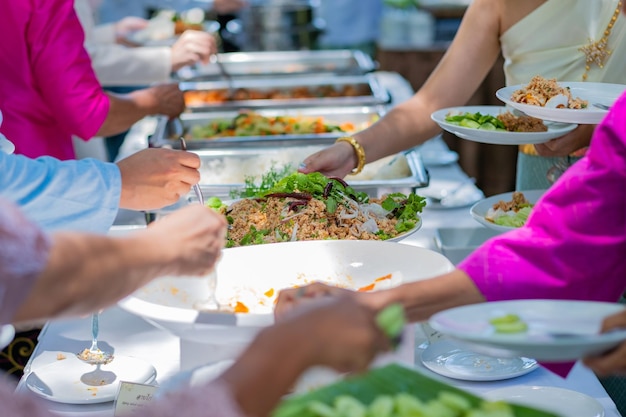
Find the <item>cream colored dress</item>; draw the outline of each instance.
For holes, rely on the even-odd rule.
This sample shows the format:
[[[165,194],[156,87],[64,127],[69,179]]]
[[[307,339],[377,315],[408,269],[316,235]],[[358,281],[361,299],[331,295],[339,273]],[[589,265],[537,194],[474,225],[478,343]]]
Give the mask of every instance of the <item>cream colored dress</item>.
[[[502,53],[505,60],[504,69],[507,85],[527,84],[534,75],[540,75],[547,78],[555,78],[559,81],[581,81],[585,70],[585,54],[578,49],[590,43],[590,39],[596,41],[601,38],[617,8],[618,0],[549,0],[521,20],[501,36]],[[626,84],[626,17],[620,12],[608,39],[608,49],[613,52],[605,61],[604,69],[592,64],[588,74],[587,82],[598,82]],[[516,186],[517,190],[544,189],[551,185],[546,176],[547,172],[554,164],[569,165],[575,158],[571,157],[557,158],[548,158],[520,153],[518,159]]]

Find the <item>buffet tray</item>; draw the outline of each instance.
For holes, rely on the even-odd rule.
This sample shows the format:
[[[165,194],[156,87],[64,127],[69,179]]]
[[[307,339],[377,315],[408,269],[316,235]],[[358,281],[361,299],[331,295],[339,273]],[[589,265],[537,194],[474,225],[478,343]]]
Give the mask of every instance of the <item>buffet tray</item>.
[[[229,197],[232,190],[243,190],[246,184],[246,179],[253,179],[257,184],[263,175],[272,170],[280,172],[285,168],[295,170],[304,158],[324,148],[326,146],[292,146],[288,147],[240,148],[194,150],[201,160],[200,171],[201,175],[200,186],[205,196]],[[419,152],[412,150],[407,152],[390,156],[367,164],[359,175],[349,175],[344,179],[355,189],[376,196],[391,192],[401,192],[408,193],[420,188],[428,186],[429,180],[428,174],[421,160]]]
[[[238,52],[218,54],[220,61],[231,76],[238,77],[310,76],[326,76],[330,74],[349,75],[356,75],[363,74],[376,70],[376,65],[370,56],[358,50],[318,50],[314,51],[273,51],[251,52]],[[174,76],[180,80],[197,81],[220,80],[222,77],[216,65],[211,63],[181,68]]]
[[[182,82],[178,85],[184,93],[187,111],[196,112],[211,111],[215,109],[309,106],[367,105],[386,104],[390,103],[390,94],[382,87],[374,76],[367,74],[358,76],[345,76],[315,77],[306,79],[289,77],[250,79],[233,79],[233,86],[235,92],[233,97],[228,97],[229,85],[227,81]]]
[[[238,147],[252,146],[256,147],[273,146],[291,146],[295,144],[320,145],[327,145],[332,143],[339,137],[349,133],[343,132],[271,135],[257,136],[246,136],[210,138],[191,138],[191,131],[195,125],[205,125],[212,122],[233,119],[242,112],[233,109],[229,110],[198,113],[182,113],[180,118],[168,120],[164,117],[159,117],[155,131],[149,141],[153,147],[168,146],[175,148],[180,148],[179,137],[185,135],[187,148],[191,150],[237,146]],[[386,110],[383,105],[369,106],[313,107],[270,108],[255,109],[255,113],[268,117],[285,116],[321,117],[328,123],[339,124],[349,122],[354,123],[356,131],[362,130],[383,116]]]

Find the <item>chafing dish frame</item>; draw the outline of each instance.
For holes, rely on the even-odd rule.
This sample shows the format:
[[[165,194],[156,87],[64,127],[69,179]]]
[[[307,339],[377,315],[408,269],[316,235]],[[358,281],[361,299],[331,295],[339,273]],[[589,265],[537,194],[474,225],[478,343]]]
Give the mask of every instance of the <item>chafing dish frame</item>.
[[[346,132],[333,132],[329,133],[322,133],[256,136],[222,137],[214,139],[187,139],[187,146],[189,150],[236,147],[261,147],[307,145],[325,145],[333,143],[339,136],[345,136]],[[384,116],[386,110],[383,105],[370,106],[313,107],[274,108],[254,109],[257,113],[268,116],[278,116],[276,115],[323,117],[333,123],[353,122],[356,124],[369,122]],[[180,149],[179,137],[187,133],[194,124],[205,124],[215,120],[233,119],[241,112],[234,110],[226,110],[201,113],[187,113],[181,114],[180,118],[170,120],[165,117],[158,117],[155,130],[149,141],[152,147],[168,146],[176,149]],[[344,119],[347,117],[354,117],[351,119]]]
[[[345,179],[347,183],[356,190],[366,192],[370,195],[375,195],[380,196],[392,192],[415,192],[416,189],[428,186],[430,177],[428,172],[423,163],[417,147],[402,153],[406,158],[411,174],[405,177],[390,179],[352,180],[349,174]],[[220,158],[239,157],[240,159],[248,157],[251,158],[260,155],[269,148],[232,148],[228,149],[214,149],[194,150],[193,152],[199,155],[203,163],[209,158]],[[225,183],[221,184],[211,183],[203,183],[201,179],[200,184],[203,193],[206,197],[215,196],[222,198],[226,197],[230,198],[230,194],[232,190],[242,190],[246,187],[244,183]],[[194,201],[194,197],[191,192],[187,197],[189,201]]]
[[[236,52],[219,54],[220,61],[224,63],[226,70],[234,77],[250,77],[255,78],[280,76],[301,77],[308,77],[327,76],[331,74],[342,75],[361,75],[377,70],[377,65],[370,56],[359,50],[310,50],[308,51],[278,51]],[[219,72],[215,65],[207,64],[184,67],[175,74],[174,78],[181,81],[208,81],[221,79]]]
[[[391,97],[388,91],[382,87],[376,78],[370,74],[359,76],[339,76],[324,78],[313,78],[305,80],[298,78],[286,77],[267,79],[233,79],[233,89],[246,89],[259,91],[278,90],[292,90],[298,88],[333,87],[339,89],[352,86],[367,92],[367,94],[352,96],[273,99],[263,99],[231,100],[222,102],[206,103],[191,105],[187,105],[187,112],[204,112],[214,110],[252,108],[306,106],[337,106],[344,105],[348,106],[365,105],[385,105],[390,103]],[[224,81],[205,82],[181,82],[178,87],[183,91],[222,90],[226,91],[230,88],[228,82]]]

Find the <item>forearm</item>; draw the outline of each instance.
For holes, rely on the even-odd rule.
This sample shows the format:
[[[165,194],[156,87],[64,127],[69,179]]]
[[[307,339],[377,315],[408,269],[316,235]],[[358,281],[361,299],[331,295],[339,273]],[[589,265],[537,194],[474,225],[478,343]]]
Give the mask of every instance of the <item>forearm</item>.
[[[146,116],[156,114],[158,107],[158,103],[153,94],[147,90],[139,90],[130,93],[122,95],[111,93],[107,93],[110,99],[110,107],[106,119],[98,131],[96,136],[108,136],[123,132],[129,128],[135,123]]]
[[[480,303],[486,301],[471,279],[462,271],[457,269],[439,277],[421,281],[411,282],[389,290],[381,292],[380,302],[384,305],[394,302],[400,302],[405,306],[407,317],[411,322],[427,320],[433,314],[446,309],[468,304]]]
[[[429,118],[433,110],[428,106],[424,105],[424,101],[419,94],[409,100],[395,107],[382,119],[367,129],[354,136],[363,145],[368,163],[392,154],[417,146],[438,134],[442,130]]]
[[[167,272],[166,266],[172,259],[154,243],[148,232],[138,236],[114,239],[104,236],[70,233],[59,233],[52,236],[54,240],[46,266],[25,301],[15,315],[14,322],[24,322],[66,316],[84,315],[105,307],[130,294],[154,277]]]
[[[290,322],[278,324],[262,331],[232,367],[223,374],[221,378],[229,385],[235,399],[244,413],[249,416],[260,417],[265,417],[275,408],[281,397],[287,393],[301,374],[308,368],[310,355],[308,351],[311,345],[303,334],[302,329]]]

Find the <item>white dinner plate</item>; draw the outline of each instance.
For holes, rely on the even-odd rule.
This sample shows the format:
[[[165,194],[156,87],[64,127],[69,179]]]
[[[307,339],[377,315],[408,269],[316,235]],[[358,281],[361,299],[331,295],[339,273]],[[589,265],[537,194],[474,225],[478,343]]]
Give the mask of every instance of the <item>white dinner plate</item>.
[[[469,350],[450,340],[441,340],[429,345],[421,354],[421,361],[427,368],[434,372],[447,377],[461,380],[476,381],[492,381],[508,379],[524,375],[538,368],[538,364],[536,360],[524,357],[496,357]]]
[[[446,122],[445,118],[450,114],[475,113],[479,112],[482,114],[495,116],[513,110],[503,106],[467,106],[461,107],[445,108],[432,113],[431,118],[443,129],[454,134],[460,138],[476,142],[491,144],[514,145],[544,143],[552,139],[560,137],[576,128],[576,124],[566,123],[560,123],[544,122],[549,129],[544,132],[516,132],[483,130],[465,127]]]
[[[495,195],[482,200],[473,205],[470,209],[471,216],[479,223],[491,229],[502,232],[506,232],[515,229],[515,227],[504,226],[496,224],[486,219],[487,212],[492,206],[500,201],[511,201],[513,192],[506,193]],[[522,192],[529,202],[534,205],[540,198],[544,194],[546,190],[526,190]]]
[[[485,399],[494,401],[501,400],[514,404],[527,406],[551,412],[563,417],[603,417],[605,414],[603,406],[595,399],[585,394],[563,388],[542,386],[511,386],[487,392],[483,396]]]
[[[626,339],[626,330],[617,331],[600,334],[601,323],[604,318],[623,310],[624,306],[617,303],[559,300],[515,300],[511,301],[488,302],[464,306],[443,311],[432,316],[429,323],[435,330],[462,341],[476,351],[495,356],[519,356],[530,357],[542,362],[566,362],[576,360],[588,355],[598,354],[617,345]],[[490,323],[491,319],[507,314],[515,314],[528,325],[527,331],[514,333],[498,333]]]
[[[608,111],[604,109],[594,106],[594,103],[611,106],[615,101],[626,89],[626,85],[605,83],[577,82],[559,82],[558,84],[562,86],[569,87],[573,98],[580,98],[588,101],[588,107],[583,109],[549,108],[522,103],[518,103],[511,100],[513,92],[526,86],[528,84],[523,84],[501,88],[496,92],[496,96],[506,104],[528,115],[546,120],[566,123],[589,124],[599,124]]]
[[[44,366],[28,374],[25,382],[27,387],[36,394],[50,401],[69,404],[76,404],[99,403],[113,401],[117,393],[120,381],[149,384],[156,379],[156,370],[152,365],[140,359],[126,356],[116,356],[112,362],[106,365],[102,365],[98,371],[96,366],[83,363],[72,354],[68,354],[67,358]]]

